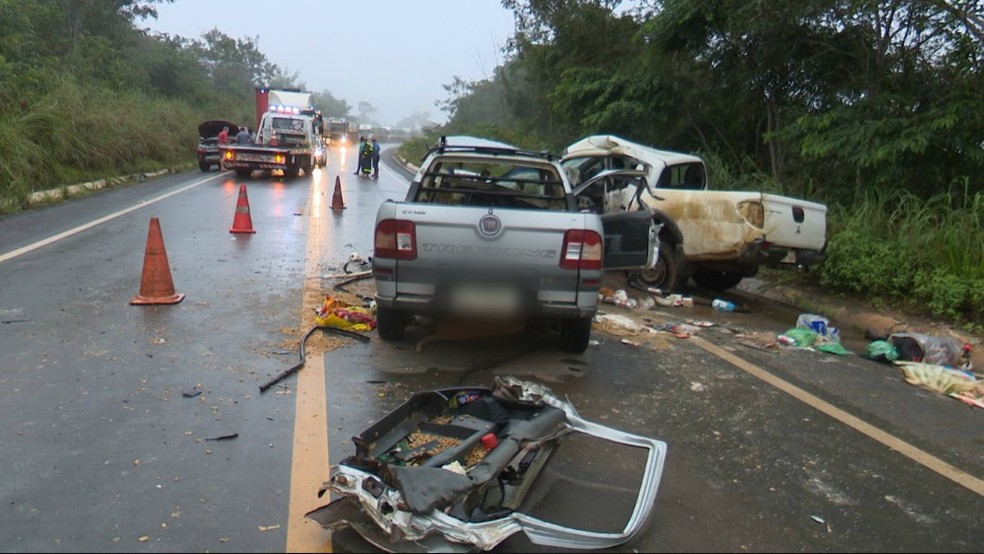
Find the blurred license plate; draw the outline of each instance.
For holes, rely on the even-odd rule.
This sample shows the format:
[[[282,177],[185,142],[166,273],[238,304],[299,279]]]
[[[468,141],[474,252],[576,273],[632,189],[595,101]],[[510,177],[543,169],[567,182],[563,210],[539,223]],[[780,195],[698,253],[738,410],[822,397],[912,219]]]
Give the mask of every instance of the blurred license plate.
[[[518,313],[521,308],[520,298],[518,293],[515,289],[507,288],[464,286],[459,286],[453,289],[451,296],[451,305],[456,312],[475,314],[504,315],[510,315]]]
[[[237,154],[237,159],[245,161],[266,162],[272,161],[272,157],[267,155],[249,154],[245,153]]]

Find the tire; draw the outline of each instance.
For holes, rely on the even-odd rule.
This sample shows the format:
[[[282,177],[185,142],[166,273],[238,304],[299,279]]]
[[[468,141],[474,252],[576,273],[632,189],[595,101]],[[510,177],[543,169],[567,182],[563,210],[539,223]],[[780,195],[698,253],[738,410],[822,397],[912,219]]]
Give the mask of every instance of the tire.
[[[286,168],[284,175],[287,179],[296,179],[299,175],[300,168],[296,165],[291,165]]]
[[[393,341],[402,340],[405,336],[405,332],[408,319],[405,312],[377,306],[376,316],[377,324],[376,329],[380,338],[385,341]]]
[[[576,353],[581,353],[585,351],[589,343],[592,323],[592,318],[582,318],[578,319],[565,319],[561,321],[560,334],[560,349],[565,352]]]
[[[208,172],[210,169],[210,164],[203,162],[199,162],[199,167],[202,172]]]
[[[236,169],[235,171],[238,177],[245,178],[251,177],[252,173],[252,171],[247,169]]]
[[[682,286],[679,263],[675,255],[676,249],[675,243],[666,241],[661,237],[662,244],[659,249],[659,257],[655,267],[639,272],[639,279],[649,287],[659,288],[665,293],[674,292]]]
[[[696,271],[693,276],[694,282],[699,286],[706,289],[720,292],[734,287],[740,283],[744,276],[736,272],[719,271],[702,269]]]

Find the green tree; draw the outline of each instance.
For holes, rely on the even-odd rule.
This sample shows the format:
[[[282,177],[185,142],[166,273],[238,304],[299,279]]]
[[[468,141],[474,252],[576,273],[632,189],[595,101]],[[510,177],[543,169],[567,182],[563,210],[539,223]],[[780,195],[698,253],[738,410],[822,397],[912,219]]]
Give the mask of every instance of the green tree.
[[[325,90],[318,93],[314,93],[314,103],[321,111],[325,117],[350,118],[352,107],[345,100],[336,98],[329,90]]]

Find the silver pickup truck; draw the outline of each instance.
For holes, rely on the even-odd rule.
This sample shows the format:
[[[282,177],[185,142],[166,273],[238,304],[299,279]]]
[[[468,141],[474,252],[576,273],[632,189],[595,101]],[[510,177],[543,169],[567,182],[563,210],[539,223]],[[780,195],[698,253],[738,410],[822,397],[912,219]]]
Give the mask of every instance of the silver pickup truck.
[[[423,160],[403,202],[383,202],[376,216],[373,260],[379,336],[385,340],[401,340],[412,317],[419,314],[448,314],[495,318],[548,318],[559,322],[561,349],[579,353],[587,347],[603,271],[651,268],[658,258],[658,229],[649,210],[602,215],[591,211],[579,211],[569,180],[555,157],[545,153],[524,151],[510,145],[469,137],[445,137]],[[579,185],[580,190],[590,190],[593,182],[605,187],[606,178],[640,179],[639,172],[611,171]]]

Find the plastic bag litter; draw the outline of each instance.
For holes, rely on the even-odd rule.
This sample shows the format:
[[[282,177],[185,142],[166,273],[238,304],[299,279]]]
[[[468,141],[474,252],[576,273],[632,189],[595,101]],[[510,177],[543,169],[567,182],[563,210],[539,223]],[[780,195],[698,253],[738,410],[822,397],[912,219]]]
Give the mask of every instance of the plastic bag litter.
[[[879,340],[877,340],[870,343],[867,347],[866,352],[866,356],[870,359],[878,361],[893,362],[898,359],[899,354],[895,347],[890,342]]]
[[[796,327],[802,327],[813,331],[820,336],[828,338],[835,342],[840,342],[839,330],[835,327],[830,326],[830,321],[826,318],[818,315],[805,313],[799,315],[797,319]]]
[[[894,333],[888,336],[888,342],[898,351],[898,360],[920,362],[928,364],[946,366],[955,366],[959,365],[962,352],[962,345],[955,339],[947,337],[938,337],[917,333]]]
[[[894,363],[903,371],[906,382],[932,391],[951,396],[966,392],[981,390],[984,385],[984,381],[979,381],[961,372],[938,365],[925,363],[905,361],[899,361]]]
[[[376,328],[376,319],[370,311],[359,306],[354,306],[327,295],[322,306],[315,310],[316,314],[315,318],[316,324],[320,327],[329,327],[352,331],[368,331]]]
[[[802,327],[796,327],[788,330],[781,335],[795,340],[794,346],[802,348],[813,347],[817,340],[818,334],[810,329]]]
[[[818,351],[830,354],[839,355],[851,355],[852,353],[842,346],[841,342],[834,341],[830,341],[823,344],[819,344],[814,348]]]

